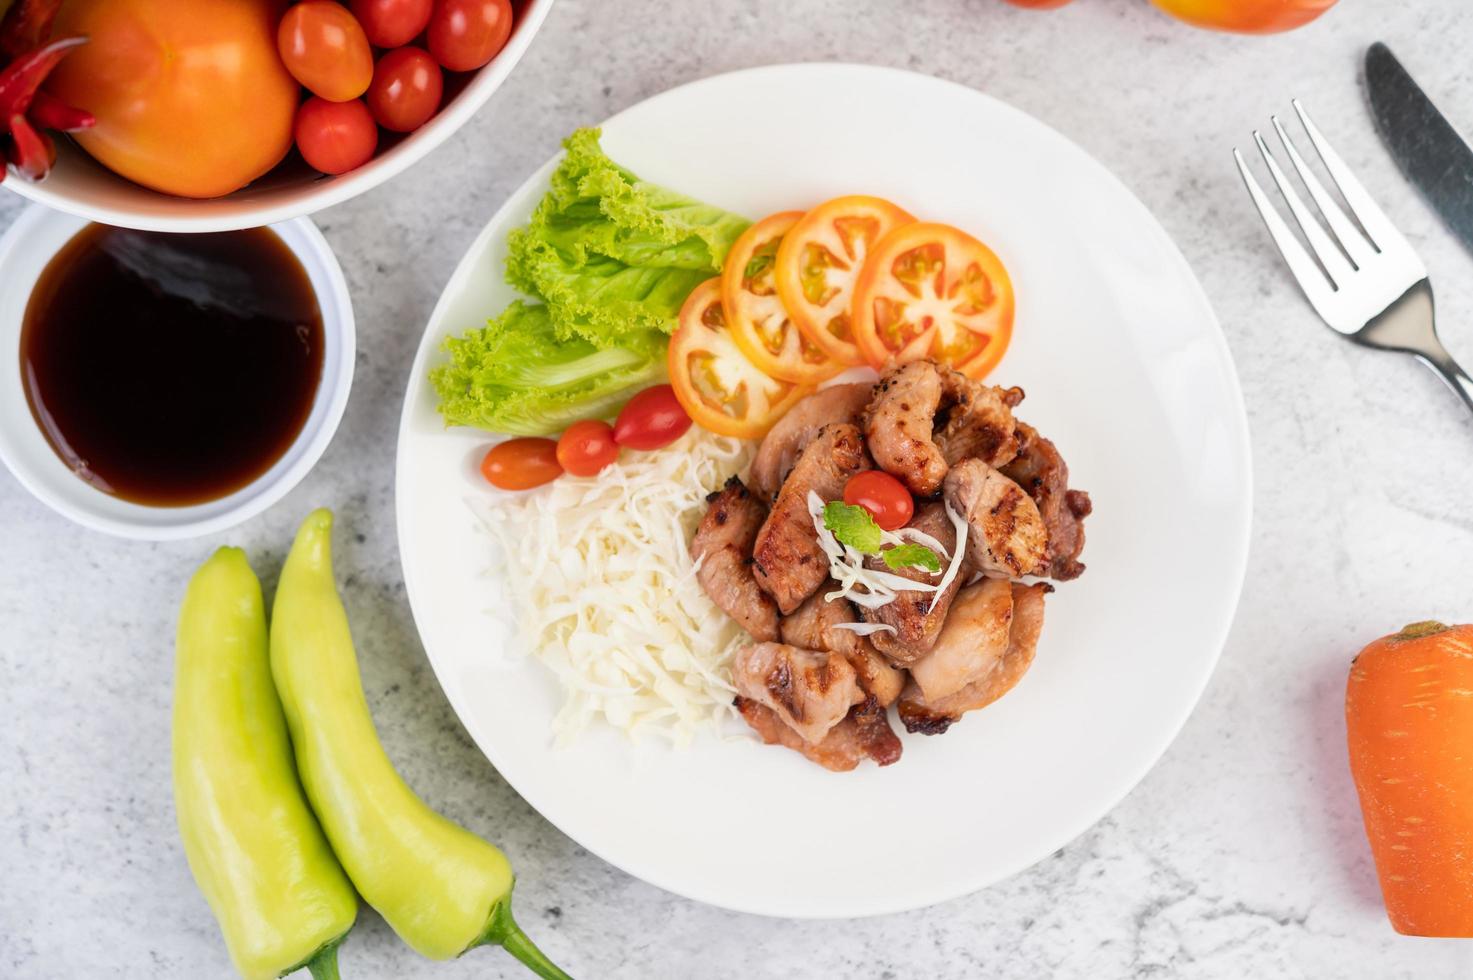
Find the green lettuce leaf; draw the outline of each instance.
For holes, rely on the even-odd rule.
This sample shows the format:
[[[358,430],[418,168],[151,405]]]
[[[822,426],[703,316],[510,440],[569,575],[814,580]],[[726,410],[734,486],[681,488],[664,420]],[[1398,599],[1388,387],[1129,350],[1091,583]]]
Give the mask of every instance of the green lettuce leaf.
[[[597,129],[580,129],[565,141],[566,154],[550,180],[550,188],[526,226],[510,234],[506,277],[513,286],[547,301],[555,327],[563,336],[580,336],[600,346],[621,343],[625,335],[653,330],[672,334],[681,305],[695,286],[720,271],[726,252],[750,222],[741,217],[640,179],[602,153]]]
[[[485,327],[446,340],[449,362],[431,369],[430,379],[439,397],[439,410],[447,425],[467,425],[513,435],[543,435],[560,431],[576,420],[611,416],[634,390],[656,383],[664,377],[664,351],[647,345],[642,351],[629,347],[600,348],[582,339],[561,339],[553,329],[547,307],[517,301]]]
[[[597,129],[582,129],[565,140],[566,151],[529,223],[508,235],[507,282],[539,303],[517,302],[486,325],[445,342],[450,361],[431,370],[431,380],[440,398],[439,410],[448,425],[469,425],[509,434],[538,435],[557,433],[577,419],[609,416],[637,390],[664,379],[668,335],[674,331],[681,306],[695,286],[719,272],[728,249],[749,223],[742,217],[639,179],[603,154]]]

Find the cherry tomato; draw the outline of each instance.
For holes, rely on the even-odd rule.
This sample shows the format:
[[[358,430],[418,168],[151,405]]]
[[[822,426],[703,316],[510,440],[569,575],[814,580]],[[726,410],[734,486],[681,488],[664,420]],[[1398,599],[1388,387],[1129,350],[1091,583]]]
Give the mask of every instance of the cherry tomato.
[[[374,71],[372,82],[367,93],[367,103],[378,124],[391,131],[410,132],[421,126],[438,111],[443,91],[443,75],[440,67],[429,54],[417,47],[405,46],[388,52],[381,57]]]
[[[851,478],[844,487],[843,498],[845,503],[862,507],[868,511],[882,529],[889,531],[897,530],[907,525],[914,514],[914,500],[909,490],[896,478],[881,470],[862,471]]]
[[[893,203],[871,196],[851,195],[832,199],[810,210],[787,232],[777,252],[774,273],[776,289],[782,304],[802,333],[842,365],[859,365],[866,361],[852,334],[851,312],[854,287],[868,251],[891,230],[916,219]]]
[[[773,379],[749,361],[734,341],[724,313],[720,278],[713,278],[696,287],[685,302],[679,316],[679,326],[670,341],[667,356],[668,371],[677,399],[693,420],[709,431],[742,439],[759,439],[797,402],[813,391],[811,387]]]
[[[509,0],[436,0],[428,29],[427,39],[430,52],[443,68],[454,71],[472,71],[486,64],[502,49],[510,35],[513,24],[513,11]]]
[[[361,25],[370,43],[379,48],[396,48],[409,43],[423,32],[429,21],[433,6],[432,0],[351,0],[351,10]]]
[[[378,129],[367,106],[360,100],[333,102],[314,96],[303,103],[298,111],[294,130],[298,148],[308,164],[325,174],[340,174],[357,168],[372,158],[377,145]]]
[[[645,389],[630,399],[618,415],[613,430],[613,438],[618,445],[640,450],[655,450],[670,444],[690,429],[692,421],[678,399],[672,386],[665,384]]]
[[[613,427],[601,420],[585,420],[573,424],[565,431],[557,442],[556,459],[565,471],[574,476],[593,476],[612,463],[618,457],[619,447],[615,441]]]
[[[1010,342],[1014,312],[1014,294],[1006,268],[993,251],[975,238],[951,226],[918,222],[900,226],[873,245],[855,284],[853,306],[853,333],[859,349],[877,370],[923,358],[934,359],[980,381],[1000,361]]]
[[[524,437],[511,439],[493,446],[483,458],[480,468],[483,477],[495,487],[505,490],[523,490],[538,487],[555,479],[564,471],[558,460],[558,443],[546,438]]]
[[[1271,33],[1290,30],[1314,20],[1335,4],[1336,0],[1152,0],[1157,6],[1173,16],[1199,27],[1244,33]]]
[[[301,88],[282,65],[275,38],[281,6],[273,0],[237,0],[227,3],[202,3],[197,0],[68,0],[57,13],[52,37],[88,36],[89,42],[71,51],[46,81],[47,90],[63,102],[95,114],[95,126],[72,135],[90,155],[112,171],[153,190],[189,198],[211,198],[234,192],[272,169],[291,150],[293,121]]]
[[[721,279],[722,300],[733,340],[750,361],[774,379],[813,385],[835,375],[845,367],[822,347],[803,334],[790,317],[777,291],[774,272],[776,256],[787,232],[803,218],[804,212],[792,211],[774,214],[750,226],[733,244],[726,257]]]
[[[281,19],[277,33],[278,49],[283,63],[295,79],[316,95],[329,101],[342,102],[358,98],[366,91],[374,73],[372,52],[362,27],[349,10],[333,0],[305,0],[288,9]]]

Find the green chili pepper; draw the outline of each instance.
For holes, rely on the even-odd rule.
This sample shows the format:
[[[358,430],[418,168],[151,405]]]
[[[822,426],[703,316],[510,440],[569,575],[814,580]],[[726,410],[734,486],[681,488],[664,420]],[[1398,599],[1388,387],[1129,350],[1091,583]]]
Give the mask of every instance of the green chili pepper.
[[[303,522],[283,568],[274,601],[270,642],[272,671],[281,696],[304,787],[333,848],[360,894],[413,949],[432,959],[449,959],[479,945],[500,944],[539,976],[556,980],[571,980],[540,951],[513,921],[510,905],[514,876],[503,852],[430,809],[401,779],[381,746],[364,695],[346,614],[334,584],[331,554],[332,512],[319,508]]]
[[[354,924],[358,899],[310,810],[297,777],[283,715],[270,673],[266,616],[259,583],[241,550],[222,547],[198,570],[188,587],[179,616],[172,739],[174,795],[180,832],[192,874],[218,920],[236,969],[248,980],[268,980],[307,966],[318,980],[337,980],[336,948]]]

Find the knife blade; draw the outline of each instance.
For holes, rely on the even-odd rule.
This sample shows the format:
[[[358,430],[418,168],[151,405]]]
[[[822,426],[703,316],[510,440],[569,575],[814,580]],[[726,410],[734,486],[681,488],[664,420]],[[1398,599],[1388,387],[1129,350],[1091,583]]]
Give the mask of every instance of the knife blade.
[[[1384,43],[1376,42],[1368,49],[1365,60],[1366,84],[1373,115],[1382,138],[1402,171],[1469,251],[1473,253],[1473,150],[1430,100]]]

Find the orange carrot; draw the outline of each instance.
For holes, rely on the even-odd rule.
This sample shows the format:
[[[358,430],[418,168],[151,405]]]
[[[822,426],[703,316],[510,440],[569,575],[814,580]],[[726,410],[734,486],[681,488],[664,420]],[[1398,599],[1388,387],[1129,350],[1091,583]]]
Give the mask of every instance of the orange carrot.
[[[1395,931],[1412,936],[1473,937],[1473,624],[1453,627],[1422,621],[1367,646],[1352,664],[1345,696],[1350,764],[1388,915]]]

